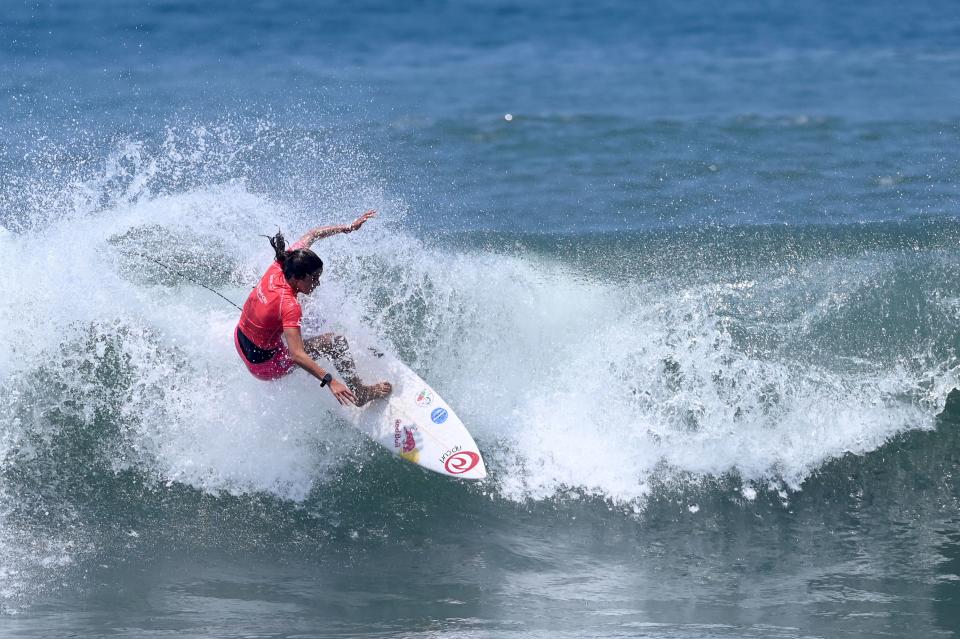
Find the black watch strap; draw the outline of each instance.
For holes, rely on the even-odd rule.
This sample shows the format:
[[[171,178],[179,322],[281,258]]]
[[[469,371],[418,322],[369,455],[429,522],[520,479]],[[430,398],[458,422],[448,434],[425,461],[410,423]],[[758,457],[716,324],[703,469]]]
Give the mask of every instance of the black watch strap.
[[[330,373],[326,373],[321,380],[321,387],[327,386],[332,380],[332,376]]]

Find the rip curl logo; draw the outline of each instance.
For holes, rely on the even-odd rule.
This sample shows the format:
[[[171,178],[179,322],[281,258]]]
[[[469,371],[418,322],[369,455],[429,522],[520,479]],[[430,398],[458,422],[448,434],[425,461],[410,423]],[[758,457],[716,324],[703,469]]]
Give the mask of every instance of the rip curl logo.
[[[423,389],[418,395],[415,400],[416,405],[422,407],[426,407],[432,403],[432,393],[427,389]]]
[[[461,451],[456,452],[450,451],[453,454],[445,454],[446,458],[444,465],[445,470],[451,474],[462,474],[467,472],[476,467],[481,457],[476,453],[469,451]]]
[[[415,425],[406,426],[402,426],[400,420],[395,420],[394,425],[394,448],[398,449],[398,454],[405,459],[415,463],[419,461],[419,449],[422,444],[422,436]]]

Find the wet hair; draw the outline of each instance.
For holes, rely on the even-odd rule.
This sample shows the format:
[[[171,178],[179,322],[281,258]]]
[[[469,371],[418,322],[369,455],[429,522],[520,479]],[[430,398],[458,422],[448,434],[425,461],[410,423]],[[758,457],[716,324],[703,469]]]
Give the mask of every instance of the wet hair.
[[[286,241],[279,229],[277,234],[268,238],[275,252],[275,258],[282,266],[284,276],[289,280],[302,278],[318,271],[323,272],[323,261],[311,249],[296,249],[289,252],[286,248]]]

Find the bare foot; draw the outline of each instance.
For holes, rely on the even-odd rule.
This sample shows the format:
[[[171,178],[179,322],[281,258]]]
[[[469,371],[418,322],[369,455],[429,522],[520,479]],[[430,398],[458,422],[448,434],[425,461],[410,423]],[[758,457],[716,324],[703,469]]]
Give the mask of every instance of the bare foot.
[[[385,397],[392,392],[392,385],[388,382],[383,381],[369,386],[360,384],[357,385],[354,391],[356,399],[356,406],[362,406],[373,400]]]

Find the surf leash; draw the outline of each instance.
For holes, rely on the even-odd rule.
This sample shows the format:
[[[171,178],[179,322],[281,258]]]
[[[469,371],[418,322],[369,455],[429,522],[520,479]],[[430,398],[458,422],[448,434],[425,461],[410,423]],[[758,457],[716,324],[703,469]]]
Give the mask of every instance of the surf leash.
[[[146,254],[129,251],[119,250],[120,253],[140,257],[149,260],[174,273],[194,283],[215,294],[242,312],[242,308],[231,300],[215,290],[207,286],[186,274]]]

